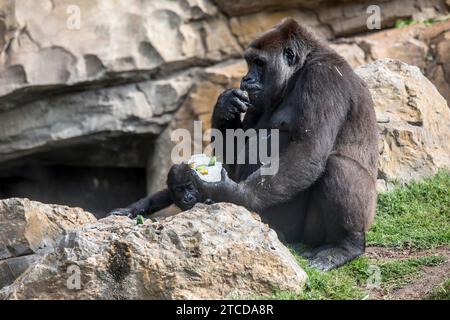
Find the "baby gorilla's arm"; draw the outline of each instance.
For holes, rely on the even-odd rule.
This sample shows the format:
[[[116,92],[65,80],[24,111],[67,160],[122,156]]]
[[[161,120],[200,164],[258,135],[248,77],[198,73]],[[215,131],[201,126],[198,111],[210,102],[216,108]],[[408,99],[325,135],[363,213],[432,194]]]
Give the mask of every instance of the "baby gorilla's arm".
[[[139,215],[148,215],[152,214],[169,206],[173,204],[173,201],[171,197],[169,189],[165,189],[152,195],[152,196],[144,198],[132,204],[126,208],[115,209],[108,214],[111,215],[126,216],[130,218],[135,218]]]

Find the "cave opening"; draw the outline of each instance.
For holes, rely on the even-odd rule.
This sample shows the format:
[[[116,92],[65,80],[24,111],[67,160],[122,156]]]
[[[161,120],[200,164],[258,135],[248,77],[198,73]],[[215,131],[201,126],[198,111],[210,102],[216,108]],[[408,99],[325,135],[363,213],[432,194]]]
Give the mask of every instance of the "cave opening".
[[[13,198],[13,197],[24,198],[45,203],[64,205],[75,207],[80,207],[92,213],[98,218],[102,218],[113,209],[126,206],[146,195],[146,170],[142,168],[96,167],[91,167],[44,164],[46,165],[28,164],[0,170],[0,199]]]

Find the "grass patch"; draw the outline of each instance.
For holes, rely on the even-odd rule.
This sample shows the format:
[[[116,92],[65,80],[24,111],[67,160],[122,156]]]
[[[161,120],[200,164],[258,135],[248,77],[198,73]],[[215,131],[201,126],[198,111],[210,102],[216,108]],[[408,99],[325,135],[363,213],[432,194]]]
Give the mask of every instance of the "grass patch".
[[[365,286],[368,282],[369,278],[374,276],[377,269],[378,269],[380,274],[381,288],[391,290],[406,285],[419,273],[421,268],[425,266],[435,266],[443,263],[446,261],[446,257],[442,256],[426,256],[422,257],[401,260],[377,261],[372,259],[362,258],[358,259],[351,263],[341,268],[340,270],[352,276],[360,286]]]
[[[446,280],[442,283],[442,284],[432,290],[428,296],[427,299],[432,300],[450,300],[450,278]]]
[[[428,27],[439,22],[447,21],[450,19],[450,15],[446,15],[441,17],[419,20],[410,18],[404,19],[400,19],[396,20],[395,24],[395,28],[403,28],[414,25],[421,24],[422,24]]]
[[[367,236],[368,245],[390,247],[394,249],[407,247],[424,248],[430,248],[450,244],[450,172],[440,171],[436,176],[419,183],[414,182],[407,186],[399,188],[391,192],[380,194],[378,200],[377,214],[374,225]],[[438,265],[446,261],[447,257],[439,256],[426,256],[414,258],[397,260],[378,260],[361,257],[338,269],[323,273],[315,269],[308,267],[308,262],[299,256],[295,246],[290,249],[309,277],[307,285],[301,294],[277,291],[271,296],[264,299],[302,300],[311,299],[317,300],[330,299],[342,300],[353,299],[357,300],[374,298],[373,294],[366,284],[376,284],[379,279],[379,288],[375,291],[383,296],[393,289],[401,287],[409,283],[420,274],[422,267]],[[449,299],[449,291],[450,279],[430,293],[429,299]]]
[[[367,244],[374,246],[383,246],[401,248],[407,247],[424,248],[431,248],[450,243],[450,173],[446,171],[440,171],[436,176],[418,183],[414,182],[404,187],[400,188],[388,193],[379,194],[378,199],[377,215],[373,226],[367,235]]]
[[[308,275],[308,281],[303,292],[299,294],[288,292],[277,291],[271,296],[264,299],[287,300],[358,300],[371,298],[370,291],[366,284],[376,284],[376,280],[380,280],[379,289],[385,291],[389,291],[407,284],[416,276],[420,273],[420,269],[425,266],[434,266],[442,263],[446,261],[446,257],[440,256],[431,256],[401,260],[383,261],[378,261],[364,257],[359,258],[346,265],[341,268],[324,273],[309,267],[307,261],[299,256],[296,251],[292,249],[291,251],[297,259],[299,263]],[[379,271],[379,277],[375,274]]]
[[[353,277],[353,275],[340,269],[331,271],[324,273],[309,267],[307,261],[298,255],[298,254],[293,248],[291,251],[298,261],[301,267],[304,269],[308,276],[308,280],[303,292],[299,295],[294,293],[286,292],[276,292],[268,299],[285,300],[350,300],[348,299],[359,300],[367,296],[367,292],[358,285],[357,279]]]

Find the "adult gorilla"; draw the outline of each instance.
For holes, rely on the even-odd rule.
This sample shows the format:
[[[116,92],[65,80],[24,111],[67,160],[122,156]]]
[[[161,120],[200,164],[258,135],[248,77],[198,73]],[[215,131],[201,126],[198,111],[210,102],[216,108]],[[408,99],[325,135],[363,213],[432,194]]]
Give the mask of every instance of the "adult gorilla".
[[[245,55],[250,70],[242,80],[241,89],[226,90],[219,98],[213,114],[212,126],[222,132],[225,139],[225,129],[267,129],[276,128],[280,130],[279,172],[268,177],[261,175],[261,165],[225,165],[231,179],[224,170],[222,181],[217,183],[206,183],[193,172],[192,177],[197,188],[214,202],[229,202],[241,205],[257,212],[289,242],[302,242],[315,249],[304,255],[310,258],[313,266],[325,270],[337,267],[362,254],[365,248],[365,232],[373,220],[376,206],[377,138],[376,121],[372,99],[365,85],[343,58],[292,19],[286,19],[251,43]],[[245,117],[241,122],[241,113],[246,113]]]

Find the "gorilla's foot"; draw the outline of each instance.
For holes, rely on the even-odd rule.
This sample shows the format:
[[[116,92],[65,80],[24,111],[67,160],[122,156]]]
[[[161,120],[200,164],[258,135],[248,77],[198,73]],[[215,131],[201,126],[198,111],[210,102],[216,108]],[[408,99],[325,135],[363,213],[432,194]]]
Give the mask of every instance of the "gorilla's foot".
[[[330,245],[324,245],[326,246],[322,246],[315,248],[306,247],[298,248],[297,250],[300,256],[301,256],[306,259],[310,260],[314,258],[319,252],[324,250],[327,249],[332,248],[332,246]]]
[[[363,253],[362,251],[358,252],[350,252],[343,248],[338,247],[336,248],[331,248],[325,249],[317,253],[314,257],[310,259],[309,266],[313,267],[322,271],[328,271],[337,268],[361,255]]]
[[[354,259],[358,257],[364,253],[365,249],[365,243],[364,238],[358,237],[351,237],[342,242],[340,245],[332,246],[327,245],[315,249],[315,253],[310,259],[309,265],[313,267],[322,271],[326,271],[337,268]]]

